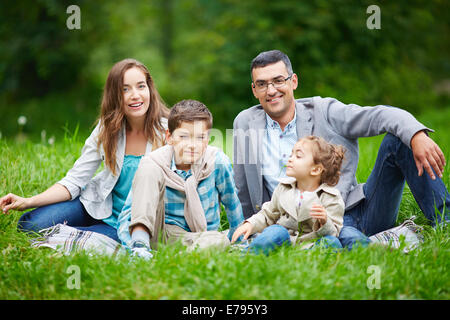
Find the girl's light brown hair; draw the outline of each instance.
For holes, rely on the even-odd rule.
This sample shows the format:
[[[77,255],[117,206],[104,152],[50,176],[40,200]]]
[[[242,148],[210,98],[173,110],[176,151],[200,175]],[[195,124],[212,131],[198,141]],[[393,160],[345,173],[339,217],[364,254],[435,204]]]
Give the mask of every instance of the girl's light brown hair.
[[[105,85],[102,98],[100,115],[97,121],[101,123],[98,141],[98,146],[102,145],[105,152],[105,164],[115,176],[116,172],[116,153],[119,134],[123,126],[128,126],[124,111],[123,86],[123,80],[125,72],[130,69],[135,67],[141,70],[145,76],[150,95],[149,107],[145,119],[144,127],[147,139],[151,141],[154,149],[165,144],[164,137],[164,128],[161,122],[162,117],[168,117],[169,111],[156,89],[152,78],[147,68],[140,62],[134,59],[124,59],[113,66],[108,75]]]
[[[322,164],[323,168],[323,171],[321,175],[321,183],[325,183],[331,186],[335,186],[339,182],[341,165],[344,159],[345,150],[343,146],[333,144],[329,143],[324,139],[320,137],[314,136],[308,136],[300,139],[301,140],[305,140],[311,142],[314,164]]]

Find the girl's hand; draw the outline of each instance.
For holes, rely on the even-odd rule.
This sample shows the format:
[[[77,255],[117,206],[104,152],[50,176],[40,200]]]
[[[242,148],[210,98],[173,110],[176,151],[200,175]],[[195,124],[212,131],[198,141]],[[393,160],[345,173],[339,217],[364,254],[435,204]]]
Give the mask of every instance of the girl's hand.
[[[319,222],[319,226],[322,227],[327,221],[327,213],[325,209],[322,205],[314,203],[311,207],[310,214],[311,218],[315,218]]]
[[[11,193],[1,198],[0,199],[0,208],[3,212],[3,213],[7,214],[9,210],[17,210],[21,211],[27,209],[31,207],[29,198],[24,198]]]
[[[246,240],[250,235],[253,228],[253,226],[248,222],[244,222],[244,224],[237,228],[232,237],[231,243],[234,243],[243,233],[244,235],[243,241],[244,240]]]

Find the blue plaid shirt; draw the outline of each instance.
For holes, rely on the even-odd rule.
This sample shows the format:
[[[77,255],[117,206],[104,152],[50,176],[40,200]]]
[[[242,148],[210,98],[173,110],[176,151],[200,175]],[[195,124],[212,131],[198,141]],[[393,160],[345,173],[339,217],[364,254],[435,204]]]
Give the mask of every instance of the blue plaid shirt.
[[[218,230],[220,226],[220,216],[221,208],[220,204],[222,203],[225,209],[230,229],[227,237],[230,239],[235,230],[244,220],[242,209],[237,193],[234,181],[232,167],[229,159],[222,151],[218,151],[216,155],[214,171],[205,179],[200,181],[197,187],[197,191],[205,213],[207,224],[207,230]],[[165,199],[165,223],[176,225],[189,232],[190,230],[184,217],[184,205],[186,198],[185,193],[166,186]],[[118,220],[118,236],[125,245],[131,240],[128,229],[130,223],[131,215],[132,192],[131,189]],[[177,169],[173,159],[171,168],[185,180],[192,174],[190,170],[186,172],[182,170]]]
[[[296,111],[293,120],[289,122],[283,132],[277,121],[272,120],[266,113],[266,134],[263,139],[262,158],[262,173],[266,187],[270,192],[271,195],[279,182],[279,179],[286,177],[286,164],[292,152],[292,150],[297,140],[296,119]]]
[[[205,179],[199,182],[197,187],[197,191],[205,213],[207,224],[207,230],[218,230],[220,226],[220,212],[221,210],[220,203],[223,204],[228,218],[230,229],[234,232],[238,225],[244,220],[241,206],[234,183],[232,166],[229,159],[222,151],[218,151],[216,155],[214,171]],[[166,186],[165,199],[165,223],[177,225],[187,231],[191,231],[184,217],[184,204],[186,200],[185,193]],[[171,169],[185,180],[192,175],[191,170],[185,171],[177,169],[173,158]]]

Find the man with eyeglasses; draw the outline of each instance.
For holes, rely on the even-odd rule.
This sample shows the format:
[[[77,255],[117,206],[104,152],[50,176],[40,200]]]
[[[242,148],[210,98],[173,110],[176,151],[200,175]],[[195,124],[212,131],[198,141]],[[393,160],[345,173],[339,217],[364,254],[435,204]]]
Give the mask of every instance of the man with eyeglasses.
[[[293,72],[290,59],[278,49],[261,53],[251,62],[252,92],[260,103],[241,112],[234,120],[234,162],[233,166],[238,194],[246,219],[261,209],[263,203],[269,201],[280,178],[285,177],[286,164],[295,143],[298,139],[308,135],[321,136],[331,143],[343,145],[346,150],[345,160],[341,170],[341,177],[337,187],[341,193],[346,205],[344,224],[339,237],[342,245],[351,249],[355,242],[366,246],[370,240],[366,237],[395,226],[405,182],[406,180],[421,210],[433,226],[449,219],[450,196],[441,178],[445,163],[445,158],[440,148],[428,135],[432,130],[420,123],[408,112],[398,108],[382,105],[370,107],[363,107],[353,104],[345,104],[333,98],[314,97],[294,99],[294,90],[298,87],[299,77]],[[358,163],[358,138],[378,135],[387,133],[381,144],[375,165],[366,183],[358,184],[356,178],[356,171]],[[441,214],[435,213],[436,207]]]

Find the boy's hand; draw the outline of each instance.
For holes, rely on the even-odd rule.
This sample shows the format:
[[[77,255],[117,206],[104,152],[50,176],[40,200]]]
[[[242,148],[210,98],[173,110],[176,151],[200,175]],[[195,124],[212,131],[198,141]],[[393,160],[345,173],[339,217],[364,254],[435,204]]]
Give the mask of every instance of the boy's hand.
[[[322,227],[327,221],[327,213],[325,209],[322,205],[315,203],[311,206],[310,214],[311,218],[316,218],[319,223],[320,227]]]
[[[234,243],[243,233],[244,235],[243,241],[244,240],[246,240],[250,235],[253,228],[253,226],[248,222],[244,222],[244,224],[237,228],[232,237],[231,243]]]

